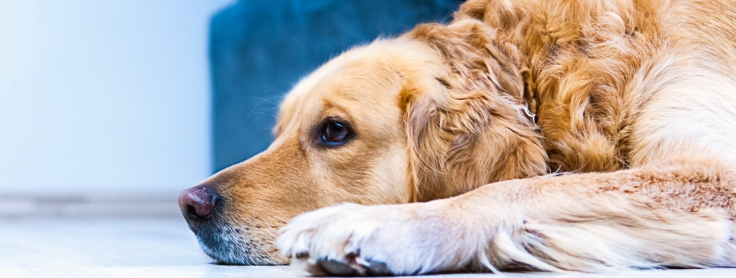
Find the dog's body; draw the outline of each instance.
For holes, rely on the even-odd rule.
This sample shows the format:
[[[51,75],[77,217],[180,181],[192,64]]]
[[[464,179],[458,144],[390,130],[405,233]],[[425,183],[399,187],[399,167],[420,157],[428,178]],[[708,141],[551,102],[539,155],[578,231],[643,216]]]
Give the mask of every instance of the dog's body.
[[[735,218],[736,214],[736,2],[724,0],[705,1],[565,0],[472,0],[464,4],[449,25],[421,25],[397,39],[383,40],[349,51],[331,61],[300,82],[284,101],[276,131],[277,139],[267,151],[208,179],[226,202],[198,236],[207,254],[223,261],[239,263],[280,263],[285,259],[274,254],[272,231],[296,214],[342,202],[373,204],[422,203],[376,206],[343,205],[322,209],[296,217],[283,229],[278,241],[283,253],[315,272],[386,274],[406,274],[527,267],[538,269],[591,271],[621,268],[736,266]],[[269,226],[265,228],[234,232],[237,227]]]

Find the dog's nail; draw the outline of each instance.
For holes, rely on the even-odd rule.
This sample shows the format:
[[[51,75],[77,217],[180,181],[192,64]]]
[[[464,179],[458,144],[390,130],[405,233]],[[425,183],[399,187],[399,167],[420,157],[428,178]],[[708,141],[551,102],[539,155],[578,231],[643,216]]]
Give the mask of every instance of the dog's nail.
[[[301,252],[299,252],[294,255],[294,258],[299,259],[307,258],[309,257],[309,253],[305,251]]]
[[[367,274],[373,276],[388,276],[392,275],[392,272],[390,271],[385,263],[381,262],[372,261],[368,260],[369,261],[369,265],[367,268]]]
[[[322,260],[317,262],[325,271],[331,275],[347,276],[356,274],[356,270],[347,264],[345,263],[334,260]]]

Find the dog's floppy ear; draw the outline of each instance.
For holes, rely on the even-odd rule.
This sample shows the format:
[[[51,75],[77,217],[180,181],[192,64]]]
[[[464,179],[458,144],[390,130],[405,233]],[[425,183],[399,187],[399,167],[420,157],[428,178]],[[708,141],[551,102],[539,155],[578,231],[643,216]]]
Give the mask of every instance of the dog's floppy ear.
[[[454,24],[447,26],[430,24],[419,26],[409,35],[432,46],[444,60],[437,76],[405,85],[402,100],[404,107],[409,149],[409,170],[411,179],[409,191],[410,201],[423,201],[459,195],[485,184],[497,181],[541,175],[547,172],[546,155],[537,129],[532,119],[525,115],[523,99],[524,87],[522,71],[515,48],[497,45],[493,38],[495,31],[469,20],[467,24]]]

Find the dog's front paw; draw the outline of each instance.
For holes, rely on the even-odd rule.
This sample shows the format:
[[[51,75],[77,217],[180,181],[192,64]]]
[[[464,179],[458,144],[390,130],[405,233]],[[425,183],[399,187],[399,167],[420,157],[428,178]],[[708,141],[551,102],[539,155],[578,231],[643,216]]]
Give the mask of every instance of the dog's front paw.
[[[300,265],[313,274],[352,275],[388,275],[392,273],[381,260],[380,256],[374,256],[368,257],[364,246],[369,238],[374,238],[379,228],[380,223],[386,220],[376,213],[376,209],[352,204],[345,204],[318,210],[298,216],[289,222],[282,230],[278,242],[283,254],[292,257],[292,265]]]
[[[450,270],[446,267],[463,267],[477,255],[478,248],[483,249],[483,244],[473,247],[461,246],[473,233],[468,233],[452,214],[451,210],[442,210],[433,202],[420,204],[400,205],[366,206],[347,204],[325,208],[298,216],[283,228],[278,239],[278,244],[284,254],[292,258],[292,264],[305,269],[313,274],[352,275],[399,275],[427,273]]]

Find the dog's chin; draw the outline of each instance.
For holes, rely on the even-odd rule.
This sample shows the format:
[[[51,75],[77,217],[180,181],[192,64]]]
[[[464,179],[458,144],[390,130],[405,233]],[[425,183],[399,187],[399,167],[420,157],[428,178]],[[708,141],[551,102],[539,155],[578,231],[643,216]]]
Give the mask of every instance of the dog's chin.
[[[211,225],[204,225],[197,230],[196,236],[203,251],[209,256],[216,260],[218,264],[239,265],[279,265],[288,264],[288,260],[281,257],[274,246],[258,244],[254,244],[252,237],[247,232],[247,228],[236,227],[227,225],[216,225],[209,223]]]

